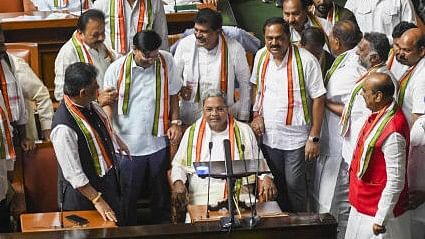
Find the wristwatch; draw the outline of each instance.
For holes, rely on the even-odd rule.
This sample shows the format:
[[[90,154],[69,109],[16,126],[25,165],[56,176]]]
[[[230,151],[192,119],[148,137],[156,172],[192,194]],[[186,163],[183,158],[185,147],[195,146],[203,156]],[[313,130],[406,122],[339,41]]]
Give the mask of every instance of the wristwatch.
[[[172,119],[171,124],[176,124],[174,125],[181,126],[182,124],[182,120],[178,119],[177,120],[173,120]]]
[[[309,140],[314,143],[319,143],[320,142],[320,138],[318,137],[313,136],[309,136],[308,139]]]

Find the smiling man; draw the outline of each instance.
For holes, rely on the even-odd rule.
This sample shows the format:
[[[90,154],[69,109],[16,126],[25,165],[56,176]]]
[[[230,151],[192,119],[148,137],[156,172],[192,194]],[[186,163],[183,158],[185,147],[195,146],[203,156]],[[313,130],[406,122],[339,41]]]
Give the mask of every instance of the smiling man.
[[[194,34],[185,38],[179,43],[174,56],[177,68],[177,74],[183,77],[183,86],[180,94],[182,98],[181,107],[181,115],[184,124],[189,125],[196,121],[202,114],[202,104],[199,97],[206,91],[210,89],[218,89],[226,93],[230,113],[240,120],[248,120],[249,116],[250,98],[250,87],[249,82],[250,72],[243,47],[236,40],[226,37],[222,32],[222,17],[220,13],[210,9],[201,9],[195,18]],[[240,99],[235,101],[235,79],[239,85]]]
[[[338,22],[344,20],[349,20],[355,23],[357,23],[354,14],[349,10],[336,4],[333,0],[313,0],[314,8],[314,15],[320,18],[326,19],[328,21],[333,25]]]
[[[78,62],[88,63],[94,65],[98,72],[96,80],[101,89],[98,99],[101,106],[113,103],[117,96],[116,91],[112,88],[103,90],[103,80],[105,72],[108,67],[115,58],[110,49],[108,49],[104,43],[105,37],[105,17],[103,13],[98,10],[91,9],[81,15],[77,23],[77,29],[70,40],[63,45],[58,54],[55,61],[55,92],[54,92],[56,100],[61,101],[63,97],[64,77],[66,68],[73,63]]]
[[[275,183],[278,189],[278,196],[277,200],[282,210],[296,212],[306,211],[306,197],[307,193],[306,184],[306,160],[313,160],[319,155],[321,126],[322,122],[326,89],[324,87],[319,63],[311,53],[290,43],[290,32],[288,23],[282,18],[269,18],[264,25],[266,47],[257,52],[254,62],[254,69],[259,69],[252,74],[251,83],[256,84],[258,90],[255,104],[253,109],[254,113],[254,119],[251,125],[256,135],[263,137],[263,152],[273,175]]]

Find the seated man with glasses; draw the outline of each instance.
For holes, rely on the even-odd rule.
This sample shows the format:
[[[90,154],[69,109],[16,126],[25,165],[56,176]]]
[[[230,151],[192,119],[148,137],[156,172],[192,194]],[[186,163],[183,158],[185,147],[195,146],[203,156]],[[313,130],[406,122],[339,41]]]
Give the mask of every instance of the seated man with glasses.
[[[226,181],[224,180],[211,178],[210,185],[210,191],[208,192],[208,178],[203,179],[197,176],[192,162],[213,161],[224,161],[225,159],[223,140],[228,138],[231,142],[232,160],[255,159],[259,158],[263,160],[263,155],[258,149],[257,141],[253,132],[247,124],[237,121],[229,114],[225,96],[220,90],[211,89],[204,92],[203,103],[203,112],[202,117],[186,130],[178,150],[172,163],[171,177],[172,187],[172,200],[177,210],[186,208],[187,203],[195,205],[203,205],[207,204],[208,194],[210,205],[216,205],[225,200],[226,200],[225,187]],[[264,200],[270,200],[275,198],[277,190],[270,176],[260,177],[263,179],[259,192],[260,197]],[[248,197],[242,198],[244,193],[242,189],[239,199],[244,202],[249,199]],[[246,184],[247,180],[243,179],[242,184]],[[188,190],[184,184],[188,181]]]

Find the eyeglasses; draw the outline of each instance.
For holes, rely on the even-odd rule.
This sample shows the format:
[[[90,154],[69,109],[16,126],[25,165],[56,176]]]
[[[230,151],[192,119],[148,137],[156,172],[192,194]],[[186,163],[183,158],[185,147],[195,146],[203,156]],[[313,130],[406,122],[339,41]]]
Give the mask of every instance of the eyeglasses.
[[[223,106],[221,107],[204,107],[205,112],[207,113],[211,113],[215,112],[220,113],[224,113],[227,109],[227,107]]]

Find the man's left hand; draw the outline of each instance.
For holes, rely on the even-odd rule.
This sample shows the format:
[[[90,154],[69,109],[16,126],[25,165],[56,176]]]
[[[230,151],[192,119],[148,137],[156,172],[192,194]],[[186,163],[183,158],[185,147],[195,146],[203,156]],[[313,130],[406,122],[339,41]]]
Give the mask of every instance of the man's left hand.
[[[277,189],[273,181],[269,176],[265,176],[262,181],[262,182],[259,193],[260,201],[268,201],[273,200],[276,198],[278,191],[277,193]]]
[[[121,138],[120,136],[116,135],[115,136],[116,141],[118,148],[118,150],[121,156],[124,152],[127,155],[130,160],[132,159],[131,156],[130,152],[127,145],[126,144]]]
[[[386,231],[386,230],[385,226],[381,226],[381,225],[375,223],[374,225],[373,223],[373,231],[374,235],[378,236],[377,235],[387,232]]]
[[[308,139],[305,148],[305,160],[312,160],[318,157],[320,152],[320,145],[319,143],[315,143],[309,140]]]
[[[167,134],[167,135],[169,139],[171,144],[179,144],[180,141],[182,136],[182,130],[181,126],[175,125],[177,124],[172,124],[172,126],[168,129]]]

